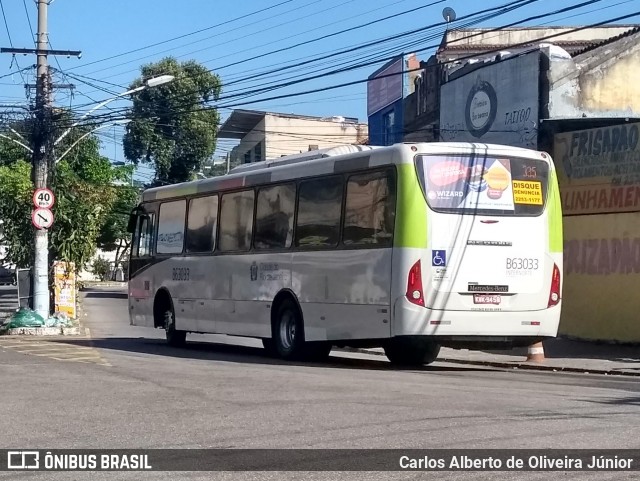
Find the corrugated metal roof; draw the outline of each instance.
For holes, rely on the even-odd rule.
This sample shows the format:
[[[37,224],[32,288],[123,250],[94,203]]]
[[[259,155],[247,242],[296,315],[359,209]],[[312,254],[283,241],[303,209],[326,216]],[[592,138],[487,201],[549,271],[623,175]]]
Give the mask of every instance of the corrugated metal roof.
[[[440,53],[450,50],[456,51],[459,50],[466,50],[489,51],[497,50],[501,49],[508,50],[509,48],[513,48],[513,44],[465,44],[463,45],[448,45],[437,52]],[[549,41],[541,40],[539,41],[532,41],[526,44],[527,45],[518,43],[517,48],[525,48],[530,47],[544,43],[551,43],[563,47],[571,47],[582,48],[593,45],[595,43],[591,41]]]
[[[613,43],[620,40],[634,35],[640,32],[640,26],[637,26],[624,33],[621,34],[602,41],[592,43],[592,44],[581,50],[573,53],[573,56],[577,56],[593,50],[602,46]]]

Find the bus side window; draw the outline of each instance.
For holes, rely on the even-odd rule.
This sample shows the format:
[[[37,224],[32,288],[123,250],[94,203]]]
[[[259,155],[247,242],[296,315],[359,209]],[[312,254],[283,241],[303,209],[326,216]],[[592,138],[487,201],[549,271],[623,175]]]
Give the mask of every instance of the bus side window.
[[[339,239],[343,190],[343,176],[331,176],[301,182],[299,189],[298,212],[295,239],[295,246],[300,247],[333,247],[337,246]]]
[[[217,226],[218,202],[218,195],[213,195],[204,197],[195,198],[190,201],[187,223],[186,250],[191,253],[208,253],[214,251]]]
[[[254,203],[255,194],[253,190],[245,190],[243,191],[229,193],[222,195],[221,200],[219,228],[219,248],[221,252],[247,251],[250,249],[253,229]]]
[[[156,254],[181,254],[184,248],[186,207],[186,199],[171,201],[162,203],[159,209],[156,248]]]
[[[254,248],[259,249],[270,249],[289,248],[292,244],[296,188],[294,183],[261,188],[258,192],[256,212]]]
[[[384,171],[353,175],[348,178],[347,189],[343,236],[343,244],[348,245],[386,247],[392,244],[395,213],[395,184],[393,171]]]

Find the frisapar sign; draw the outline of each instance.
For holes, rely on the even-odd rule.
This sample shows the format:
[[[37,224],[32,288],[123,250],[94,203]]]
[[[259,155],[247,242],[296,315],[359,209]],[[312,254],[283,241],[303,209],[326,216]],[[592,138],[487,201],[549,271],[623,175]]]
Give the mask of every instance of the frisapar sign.
[[[629,123],[608,127],[556,134],[554,141],[554,159],[558,170],[563,210],[564,215],[627,212],[640,210],[640,123]]]

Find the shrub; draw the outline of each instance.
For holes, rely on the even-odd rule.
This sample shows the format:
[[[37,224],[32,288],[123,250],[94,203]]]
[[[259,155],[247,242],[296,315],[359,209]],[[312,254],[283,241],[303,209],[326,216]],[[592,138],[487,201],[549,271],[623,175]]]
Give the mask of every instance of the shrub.
[[[110,269],[110,263],[105,259],[99,256],[93,262],[92,266],[92,270],[93,274],[97,276],[101,281],[106,281],[109,275]]]

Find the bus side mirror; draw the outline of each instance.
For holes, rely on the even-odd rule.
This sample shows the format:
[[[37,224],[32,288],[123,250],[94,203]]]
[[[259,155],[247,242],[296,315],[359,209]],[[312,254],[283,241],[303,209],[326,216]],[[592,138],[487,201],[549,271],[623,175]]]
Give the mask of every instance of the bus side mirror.
[[[127,226],[127,232],[131,234],[134,234],[137,226],[137,222],[139,217],[139,215],[137,211],[133,211],[129,216],[129,220]]]

